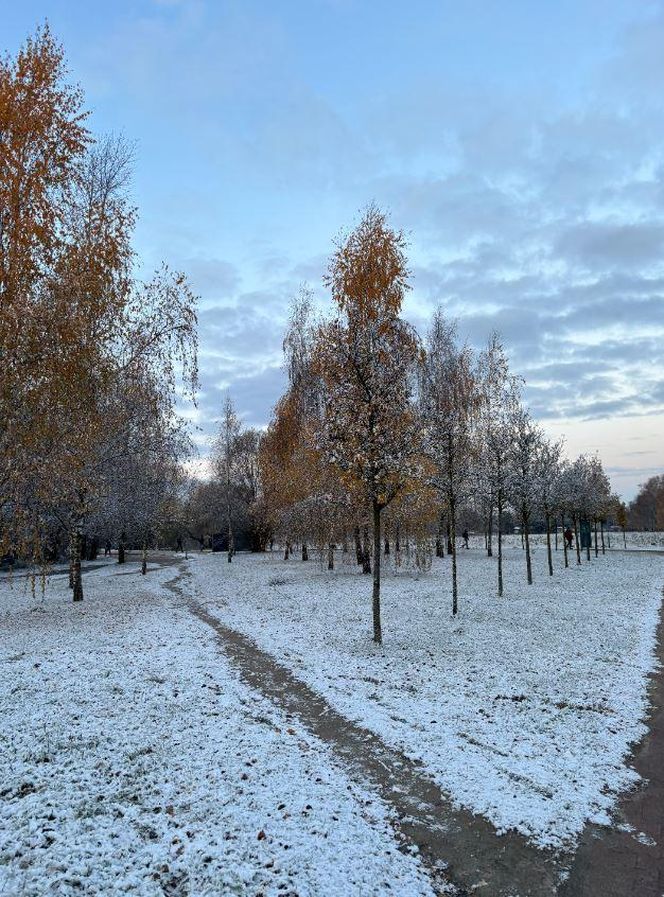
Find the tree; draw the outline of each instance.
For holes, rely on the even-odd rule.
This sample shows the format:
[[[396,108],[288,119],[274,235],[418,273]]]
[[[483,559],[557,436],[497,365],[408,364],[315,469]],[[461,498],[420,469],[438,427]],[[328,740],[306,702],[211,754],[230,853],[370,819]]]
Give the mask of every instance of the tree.
[[[292,303],[289,325],[283,343],[285,362],[290,387],[289,392],[291,408],[295,415],[292,433],[293,438],[291,459],[296,465],[291,474],[294,491],[291,507],[291,528],[300,529],[302,561],[308,560],[307,527],[298,526],[303,514],[307,516],[309,498],[313,488],[310,465],[318,460],[313,457],[316,453],[310,437],[320,426],[320,399],[321,387],[313,362],[317,325],[315,320],[312,293],[306,286],[302,286],[299,295]],[[299,501],[299,514],[295,512]]]
[[[594,546],[595,558],[599,555],[598,536],[598,523],[601,523],[602,533],[601,537],[602,543],[602,552],[604,553],[604,544],[603,525],[610,508],[611,494],[610,482],[604,470],[599,456],[595,454],[590,457],[588,464],[588,513],[594,527]]]
[[[0,58],[0,370],[0,512],[2,516],[0,548],[29,549],[39,555],[39,532],[35,512],[43,496],[37,496],[34,491],[42,463],[42,452],[55,444],[42,411],[49,408],[48,394],[53,380],[45,375],[43,361],[53,337],[49,292],[40,289],[45,279],[51,276],[66,245],[66,230],[64,226],[82,159],[92,139],[86,127],[81,90],[67,82],[63,51],[46,25],[29,38],[14,59]]]
[[[439,308],[435,315],[427,338],[426,349],[420,368],[420,409],[423,449],[429,463],[424,474],[432,486],[438,491],[445,506],[450,526],[452,563],[452,614],[456,615],[458,608],[456,525],[459,506],[470,490],[473,452],[472,428],[479,401],[471,351],[467,346],[458,347],[456,343],[456,325],[446,320]]]
[[[626,530],[628,519],[628,515],[627,506],[616,495],[615,500],[615,515],[617,524],[620,526],[623,534],[623,543],[625,549],[626,547]]]
[[[510,479],[510,461],[515,421],[521,399],[521,380],[510,375],[508,359],[498,334],[494,332],[490,337],[487,347],[479,356],[477,377],[479,395],[477,468],[485,485],[487,496],[486,500],[490,510],[488,528],[490,541],[492,526],[491,509],[495,506],[497,514],[498,561],[497,565],[498,585],[498,596],[502,597],[504,589],[503,576],[503,553],[502,548],[503,520]]]
[[[148,419],[153,432],[166,432],[175,419],[175,392],[194,398],[197,386],[196,301],[183,276],[162,268],[148,284],[140,285],[131,276],[133,257],[131,243],[135,214],[126,194],[132,153],[123,140],[109,137],[94,144],[85,127],[81,92],[66,85],[62,51],[45,27],[12,61],[0,63],[0,357],[3,369],[0,391],[0,414],[5,425],[0,438],[0,480],[2,499],[2,541],[29,548],[33,559],[41,559],[41,520],[56,517],[69,533],[74,600],[82,599],[81,557],[86,525],[98,512],[108,480],[109,465],[121,463],[137,427]],[[153,468],[148,452],[141,457]]]
[[[537,502],[538,478],[538,463],[541,457],[543,440],[541,429],[536,425],[525,407],[520,406],[515,413],[511,458],[511,471],[510,482],[511,500],[520,518],[525,546],[527,577],[528,585],[533,583],[532,563],[530,547],[530,525],[533,512]]]
[[[324,385],[324,403],[319,444],[323,457],[337,473],[343,486],[354,496],[357,504],[370,509],[373,525],[373,580],[372,601],[374,642],[382,643],[380,608],[381,560],[381,514],[402,490],[417,464],[417,425],[411,399],[415,366],[420,351],[414,330],[399,317],[408,282],[404,235],[390,227],[384,214],[371,205],[355,230],[338,244],[329,266],[326,281],[338,310],[338,316],[319,328],[315,349],[315,370]]]
[[[634,529],[652,531],[664,530],[664,473],[650,478],[645,483],[640,485],[637,495],[630,503],[628,509],[629,526]]]
[[[545,521],[548,569],[549,575],[553,577],[553,561],[551,539],[551,524],[555,519],[556,497],[556,488],[560,474],[560,468],[563,443],[559,441],[554,443],[542,437],[539,446],[539,450],[536,459],[536,476],[535,485],[537,496],[537,503],[544,514]]]
[[[233,525],[233,512],[235,477],[238,454],[238,443],[240,435],[241,426],[231,398],[228,394],[224,401],[219,429],[214,446],[214,458],[217,477],[224,489],[227,535],[228,544],[227,549],[227,559],[230,564],[235,551]]]
[[[573,482],[570,462],[566,459],[561,459],[557,476],[553,489],[552,500],[553,505],[557,514],[560,515],[561,527],[563,535],[563,546],[564,566],[566,570],[569,566],[568,543],[565,535],[566,527],[566,515],[571,515],[575,497],[573,491]]]

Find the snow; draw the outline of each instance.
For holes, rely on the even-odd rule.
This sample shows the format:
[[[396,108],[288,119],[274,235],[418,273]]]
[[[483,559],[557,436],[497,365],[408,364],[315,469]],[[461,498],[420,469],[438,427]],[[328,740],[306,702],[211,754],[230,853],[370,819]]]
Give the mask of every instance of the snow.
[[[84,576],[86,598],[82,604],[71,604],[66,575],[49,579],[45,593],[32,596],[28,579],[0,583],[0,769],[0,893],[4,895],[209,895],[349,895],[394,894],[431,897],[433,891],[418,859],[401,851],[385,804],[346,778],[324,746],[261,696],[243,685],[216,645],[211,630],[191,615],[163,584],[177,574],[177,568],[166,568],[141,578],[132,564],[126,576],[112,566]]]
[[[451,620],[449,558],[436,561],[430,574],[402,571],[386,575],[383,587],[383,649],[370,643],[371,580],[358,574],[351,558],[329,574],[322,562],[238,555],[231,566],[214,556],[198,556],[191,561],[195,596],[226,624],[245,633],[325,697],[336,709],[423,763],[436,782],[460,804],[489,818],[502,831],[513,827],[542,847],[570,848],[587,819],[607,825],[617,793],[637,783],[637,775],[626,762],[632,744],[642,738],[647,710],[646,679],[655,662],[655,634],[664,580],[664,559],[652,555],[615,552],[578,567],[572,554],[568,571],[563,569],[563,550],[556,553],[554,578],[547,575],[544,546],[533,545],[535,585],[525,584],[525,559],[516,539],[505,548],[506,597],[496,598],[496,561],[486,557],[475,538],[470,551],[459,551],[460,619]]]
[[[625,542],[627,550],[664,550],[664,532],[632,532],[626,532],[624,542],[622,533],[611,533],[611,537],[612,543],[618,548],[622,548]]]
[[[242,681],[205,626],[165,584],[179,574],[179,567],[167,567],[142,578],[131,563],[119,574],[115,564],[85,574],[86,601],[73,605],[65,576],[54,577],[33,595],[28,577],[0,581],[0,764],[0,894],[182,895],[189,894],[296,895],[433,894],[418,855],[403,850],[389,808],[370,790],[350,780],[325,745]],[[430,573],[388,567],[383,590],[384,648],[370,642],[371,579],[358,573],[351,557],[330,573],[323,562],[238,554],[230,566],[224,556],[197,555],[188,561],[181,587],[227,625],[247,634],[347,716],[422,763],[431,776],[456,802],[488,817],[501,831],[514,827],[542,847],[570,848],[586,820],[608,825],[617,793],[639,780],[628,761],[630,746],[645,733],[647,675],[654,665],[655,632],[664,578],[664,559],[651,553],[614,552],[564,571],[558,551],[554,579],[548,578],[541,539],[533,540],[535,584],[528,588],[519,540],[509,539],[505,551],[506,597],[495,598],[495,559],[487,559],[476,537],[459,555],[460,617],[451,620],[449,558],[435,561]]]

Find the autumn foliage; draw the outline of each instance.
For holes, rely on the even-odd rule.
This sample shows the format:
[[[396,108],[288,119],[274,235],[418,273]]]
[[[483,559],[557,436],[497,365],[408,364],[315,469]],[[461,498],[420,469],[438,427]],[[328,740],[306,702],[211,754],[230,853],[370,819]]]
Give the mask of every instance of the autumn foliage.
[[[162,472],[161,493],[184,446],[174,412],[176,389],[183,385],[191,398],[197,387],[195,300],[183,275],[162,268],[147,285],[134,280],[132,236],[136,213],[128,198],[132,150],[121,137],[96,140],[87,128],[82,91],[68,82],[63,51],[46,26],[29,39],[15,58],[0,61],[0,390],[0,543],[3,551],[41,561],[60,553],[65,539],[71,553],[74,599],[82,598],[80,560],[88,522],[118,499],[118,469],[129,471],[128,453],[142,458],[142,479],[145,483],[146,465]],[[133,513],[127,504],[117,523],[128,528]]]
[[[507,357],[497,334],[491,334],[485,350],[477,355],[458,338],[455,324],[438,308],[424,341],[401,315],[410,282],[404,234],[391,226],[386,215],[373,205],[368,207],[354,230],[337,241],[325,279],[333,311],[328,317],[317,316],[311,293],[304,287],[294,302],[284,344],[289,387],[275,407],[273,419],[261,443],[261,468],[265,507],[270,527],[290,559],[294,543],[301,543],[304,560],[308,542],[314,542],[333,570],[335,546],[341,545],[343,558],[354,557],[364,573],[373,573],[372,612],[374,641],[381,643],[381,565],[390,560],[397,571],[404,562],[426,570],[434,557],[449,554],[453,615],[459,608],[457,552],[460,532],[472,522],[484,532],[489,556],[497,539],[497,593],[504,595],[502,538],[508,518],[522,528],[528,582],[533,580],[529,536],[536,517],[546,526],[549,572],[553,575],[551,530],[558,518],[565,524],[592,521],[601,534],[615,504],[597,456],[564,463],[561,444],[549,442],[522,402],[522,381],[510,373]]]

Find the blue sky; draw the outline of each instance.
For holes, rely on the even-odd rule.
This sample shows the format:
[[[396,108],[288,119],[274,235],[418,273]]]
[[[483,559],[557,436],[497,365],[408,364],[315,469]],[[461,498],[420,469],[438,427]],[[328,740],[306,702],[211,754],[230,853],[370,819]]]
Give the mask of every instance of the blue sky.
[[[437,302],[458,318],[461,335],[479,347],[494,327],[502,332],[516,369],[526,377],[531,408],[552,435],[566,434],[570,453],[599,449],[617,489],[628,497],[647,476],[664,469],[664,10],[662,3],[609,0],[494,0],[383,2],[376,0],[284,0],[236,2],[205,0],[140,0],[109,3],[25,0],[20,4],[0,0],[0,45],[12,52],[45,17],[66,48],[72,75],[85,89],[95,131],[121,131],[138,144],[133,192],[141,213],[136,242],[146,273],[163,259],[188,272],[201,299],[201,443],[210,431],[227,388],[249,424],[265,424],[283,385],[279,351],[290,298],[306,280],[325,302],[320,278],[334,238],[372,199],[391,211],[393,222],[410,234],[413,281],[406,315],[422,329]]]

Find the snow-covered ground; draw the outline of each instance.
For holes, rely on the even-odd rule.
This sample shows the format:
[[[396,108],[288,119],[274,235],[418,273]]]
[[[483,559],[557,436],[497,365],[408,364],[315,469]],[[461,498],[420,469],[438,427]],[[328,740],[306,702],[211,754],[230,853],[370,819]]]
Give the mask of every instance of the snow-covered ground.
[[[608,533],[605,529],[604,537],[606,550],[632,550],[664,550],[664,532],[627,531],[624,539],[621,531]],[[521,547],[521,536],[517,534],[503,535],[504,544],[511,547]],[[531,545],[546,545],[546,534],[530,534]],[[484,535],[471,535],[470,544],[474,547],[480,547],[484,545]],[[562,551],[562,534],[559,526],[558,538],[560,550]],[[598,547],[601,552],[601,537],[598,531]],[[591,552],[594,557],[594,533]],[[555,538],[553,532],[551,538],[553,547]],[[494,533],[494,547],[496,537]]]
[[[389,572],[383,585],[383,649],[370,644],[370,579],[358,574],[352,560],[329,573],[319,561],[281,560],[280,556],[237,556],[230,566],[222,556],[200,555],[191,560],[193,594],[227,624],[247,634],[331,702],[340,711],[424,763],[438,784],[461,804],[488,817],[499,829],[516,828],[540,845],[557,848],[571,845],[587,819],[607,823],[616,793],[634,784],[637,776],[625,763],[631,744],[642,736],[647,708],[646,679],[655,662],[655,633],[664,582],[663,557],[615,552],[564,570],[562,550],[556,554],[554,578],[546,574],[544,546],[534,545],[535,585],[526,585],[524,555],[519,547],[506,547],[506,595],[496,598],[496,563],[477,547],[460,551],[460,617],[451,620],[449,558],[435,562],[431,573]]]
[[[611,533],[612,547],[622,548],[626,542],[627,549],[656,550],[664,550],[664,532],[626,532],[624,541],[621,533]]]
[[[211,631],[160,585],[178,573],[174,567],[144,577],[120,574],[114,565],[85,575],[86,601],[72,605],[64,576],[52,578],[44,595],[33,597],[26,579],[0,585],[0,895],[31,897],[46,895],[266,895],[433,895],[420,861],[399,851],[388,812],[380,800],[349,781],[332,760],[327,749],[240,681],[216,646]],[[233,575],[253,568],[267,578],[271,566],[242,562],[233,566]],[[221,566],[215,556],[205,568],[213,578]]]
[[[1,895],[86,894],[171,895],[432,895],[429,880],[417,858],[400,851],[388,808],[373,793],[350,781],[326,747],[243,682],[216,645],[213,634],[164,584],[179,574],[173,566],[140,578],[133,563],[125,571],[112,564],[85,575],[86,601],[71,604],[66,575],[51,578],[44,596],[26,578],[0,582],[0,891]],[[495,597],[495,563],[478,548],[460,551],[460,617],[452,621],[448,559],[436,561],[430,573],[387,570],[383,595],[384,648],[370,643],[370,580],[339,556],[332,574],[318,561],[240,555],[228,566],[224,556],[196,555],[180,585],[226,624],[246,633],[346,715],[422,762],[439,785],[463,805],[486,816],[500,829],[515,827],[542,846],[569,847],[587,819],[607,821],[616,793],[637,780],[626,763],[630,745],[645,732],[646,678],[654,663],[655,631],[664,580],[663,557],[619,551],[565,571],[559,551],[553,581],[546,575],[544,547],[534,546],[535,586],[527,587],[521,548],[506,547],[506,596]]]

